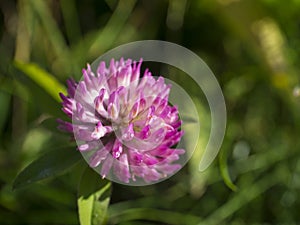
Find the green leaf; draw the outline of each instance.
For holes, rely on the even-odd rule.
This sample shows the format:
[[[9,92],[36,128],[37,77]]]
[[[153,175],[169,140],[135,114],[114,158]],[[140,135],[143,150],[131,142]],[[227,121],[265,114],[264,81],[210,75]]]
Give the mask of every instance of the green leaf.
[[[10,94],[3,92],[0,89],[0,100],[1,104],[0,111],[0,133],[2,133],[2,130],[7,119],[7,118],[9,111],[10,106],[11,98]]]
[[[60,3],[62,14],[63,17],[67,35],[70,42],[71,43],[75,43],[79,41],[81,37],[80,25],[77,8],[76,9],[76,4],[75,0],[61,0]]]
[[[105,51],[115,44],[116,40],[119,36],[128,18],[129,18],[136,3],[136,0],[131,0],[129,1],[119,1],[117,6],[113,14],[106,25],[103,30],[99,31],[99,32],[89,49],[89,53],[88,54],[93,57],[98,56],[99,52],[103,52]]]
[[[67,57],[68,55],[68,49],[62,33],[57,23],[52,15],[51,8],[47,3],[46,1],[39,1],[31,0],[29,2],[32,8],[35,12],[38,17],[45,32],[45,38],[47,38],[50,42],[52,46],[51,46],[58,57]]]
[[[25,63],[18,61],[14,61],[14,66],[18,69],[20,70],[24,73],[41,87],[51,96],[56,100],[59,102],[61,101],[59,94],[60,92],[65,93],[66,93],[66,88],[52,75],[37,65],[33,63]]]
[[[205,220],[197,225],[206,225],[225,224],[229,223],[224,223],[226,219],[230,218],[233,214],[244,207],[250,202],[257,198],[259,196],[263,196],[266,191],[273,186],[277,184],[282,184],[287,182],[289,176],[282,176],[282,171],[286,169],[286,167],[282,166],[275,171],[271,174],[268,174],[261,178],[257,181],[253,183],[249,183],[246,188],[242,189],[234,195],[228,201],[221,205],[209,215],[207,216]]]
[[[160,223],[158,224],[168,224],[179,225],[196,224],[200,222],[201,218],[197,216],[189,214],[190,213],[184,213],[172,211],[158,209],[148,208],[131,208],[129,209],[125,209],[122,211],[117,212],[113,214],[110,214],[110,224],[118,224],[122,222],[129,221],[131,222],[135,220],[142,220],[155,221]]]
[[[100,175],[98,174],[90,168],[87,168],[83,174],[79,186],[79,190],[78,205],[80,225],[100,225],[105,224],[107,215],[107,209],[109,204],[111,191],[111,184],[108,180],[101,179]]]
[[[233,183],[229,174],[227,162],[227,152],[225,150],[220,152],[219,160],[220,170],[222,177],[224,181],[227,186],[228,187],[233,191],[237,191],[238,189],[238,187]]]
[[[19,174],[16,178],[13,184],[13,189],[16,189],[44,179],[56,176],[61,174],[79,162],[82,157],[80,153],[74,148],[70,149],[70,147],[66,148],[61,148],[46,153],[39,158],[34,161],[30,164],[22,171]]]

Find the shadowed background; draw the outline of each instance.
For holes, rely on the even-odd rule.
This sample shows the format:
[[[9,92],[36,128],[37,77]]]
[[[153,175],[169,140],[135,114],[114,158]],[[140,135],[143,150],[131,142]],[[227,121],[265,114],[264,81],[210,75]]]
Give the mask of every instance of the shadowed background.
[[[149,63],[150,70],[176,80],[188,91],[200,112],[201,130],[198,148],[189,163],[178,173],[168,180],[158,184],[144,187],[133,187],[113,184],[110,202],[104,224],[152,224],[232,224],[236,225],[253,224],[299,224],[300,192],[300,78],[299,74],[300,44],[300,0],[256,0],[139,0],[89,0],[85,1],[65,0],[28,0],[10,1],[0,0],[0,13],[0,224],[79,224],[76,205],[78,181],[84,167],[84,163],[77,164],[63,173],[55,171],[58,176],[12,191],[13,180],[22,169],[43,153],[64,147],[71,140],[68,136],[56,130],[55,117],[65,118],[62,112],[58,92],[65,89],[65,82],[70,76],[80,80],[82,68],[110,49],[122,44],[138,40],[155,39],[173,42],[190,49],[203,59],[213,71],[221,86],[226,101],[228,116],[227,130],[222,148],[214,163],[204,172],[198,172],[198,165],[209,134],[210,117],[206,101],[193,81],[173,68],[165,68]],[[59,163],[59,157],[51,159],[51,163]]]

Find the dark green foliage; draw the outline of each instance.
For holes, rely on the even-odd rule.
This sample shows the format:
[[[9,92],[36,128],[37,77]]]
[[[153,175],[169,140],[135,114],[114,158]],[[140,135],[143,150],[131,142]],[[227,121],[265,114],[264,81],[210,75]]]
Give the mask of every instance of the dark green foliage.
[[[300,87],[299,64],[300,54],[299,1],[265,0],[151,0],[129,1],[105,0],[90,0],[86,1],[64,0],[59,1],[51,0],[19,0],[15,1],[0,1],[0,224],[24,225],[35,224],[99,224],[181,224],[212,224],[232,224],[236,225],[257,224],[299,224],[300,192],[300,98],[296,90]],[[144,39],[156,39],[174,42],[188,48],[204,59],[215,74],[222,88],[226,102],[228,117],[226,134],[219,157],[206,171],[199,173],[198,167],[202,151],[209,135],[210,117],[206,100],[195,83],[180,71],[155,64],[153,70],[181,84],[191,96],[201,113],[200,117],[201,126],[199,146],[189,163],[178,173],[164,182],[144,187],[133,187],[120,185],[103,180],[90,169],[86,169],[86,165],[69,136],[57,130],[55,118],[63,116],[57,92],[65,90],[64,85],[67,78],[80,79],[82,68],[110,49],[124,43]]]

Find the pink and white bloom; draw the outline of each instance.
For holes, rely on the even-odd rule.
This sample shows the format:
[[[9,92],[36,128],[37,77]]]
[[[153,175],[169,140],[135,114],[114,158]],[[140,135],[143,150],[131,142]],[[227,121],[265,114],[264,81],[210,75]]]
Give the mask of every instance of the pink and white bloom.
[[[94,73],[89,65],[82,71],[84,79],[77,83],[72,79],[67,81],[68,87],[68,95],[60,94],[64,112],[72,119],[72,123],[60,120],[60,129],[74,134],[79,149],[86,157],[90,166],[94,168],[104,177],[113,177],[121,182],[126,183],[138,181],[153,182],[173,174],[181,168],[180,164],[176,163],[185,150],[175,148],[184,133],[180,130],[181,124],[176,106],[169,106],[168,101],[171,86],[166,84],[163,77],[154,78],[151,73],[146,69],[142,77],[140,73],[142,61],[136,62],[129,59],[117,61],[112,59],[108,68],[102,61]]]

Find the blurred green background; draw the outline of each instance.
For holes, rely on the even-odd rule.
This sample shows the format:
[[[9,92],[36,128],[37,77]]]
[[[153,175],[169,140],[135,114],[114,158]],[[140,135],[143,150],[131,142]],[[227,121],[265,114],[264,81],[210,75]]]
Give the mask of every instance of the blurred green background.
[[[222,88],[226,102],[228,114],[227,130],[221,151],[214,163],[204,172],[197,171],[202,151],[197,151],[187,165],[178,174],[159,184],[143,187],[133,187],[114,184],[105,223],[126,225],[149,224],[232,224],[236,225],[257,224],[300,224],[300,78],[299,74],[300,44],[300,0],[150,0],[88,0],[84,1],[74,0],[0,0],[0,13],[0,224],[79,224],[77,212],[77,188],[80,174],[84,165],[80,163],[58,177],[42,181],[14,191],[12,187],[13,180],[22,169],[44,152],[70,145],[70,138],[56,130],[55,117],[64,118],[57,93],[65,88],[65,80],[70,77],[80,78],[82,68],[113,47],[136,40],[153,39],[170,41],[188,48],[204,59],[216,76]],[[209,126],[204,119],[209,117],[209,112],[199,95],[199,90],[191,88],[190,92],[201,114],[201,136],[198,147],[202,149],[208,136]],[[188,79],[181,79],[182,86],[189,87],[193,82]]]

